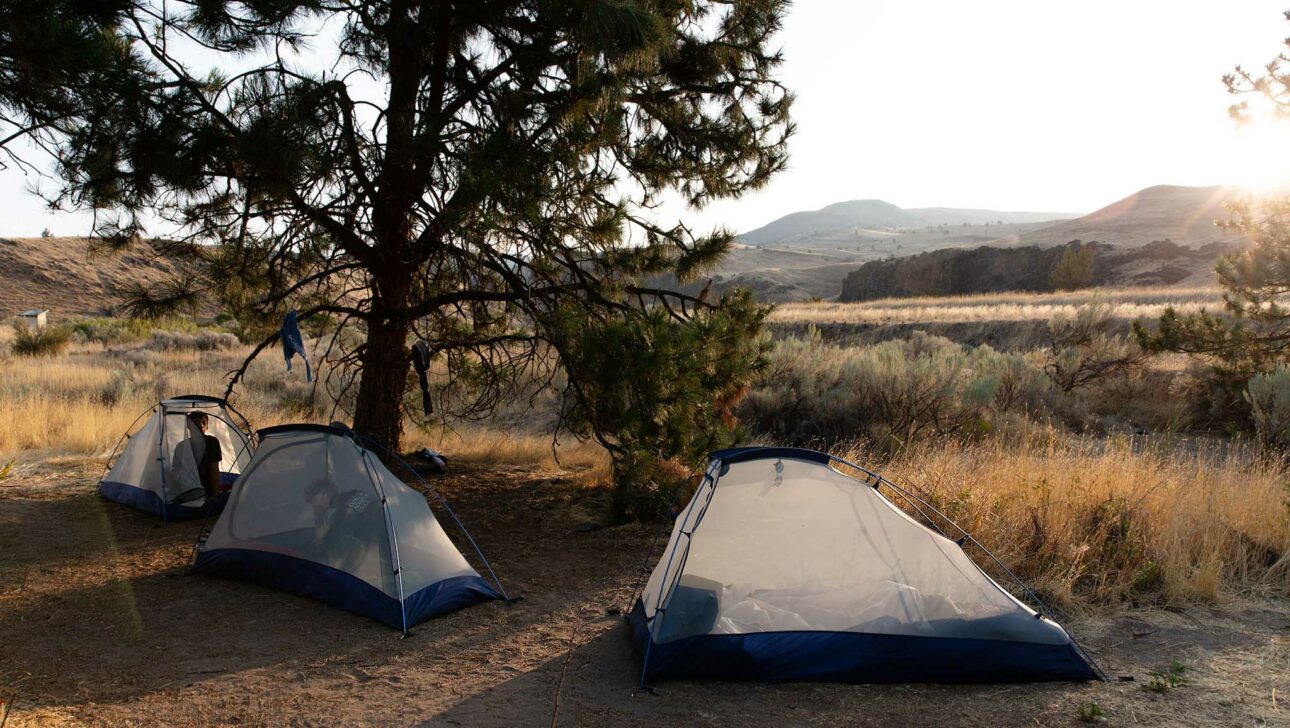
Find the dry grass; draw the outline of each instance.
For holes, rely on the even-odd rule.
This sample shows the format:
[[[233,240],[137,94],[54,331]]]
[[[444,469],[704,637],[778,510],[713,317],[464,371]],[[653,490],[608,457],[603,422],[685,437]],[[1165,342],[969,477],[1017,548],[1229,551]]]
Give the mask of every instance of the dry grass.
[[[1078,439],[1051,433],[1030,435],[1017,444],[1001,440],[969,445],[953,442],[926,444],[899,454],[881,468],[891,480],[923,490],[931,503],[976,537],[1040,592],[1062,604],[1210,600],[1237,595],[1284,594],[1290,585],[1290,511],[1286,510],[1289,475],[1285,463],[1259,458],[1241,449],[1200,450],[1178,446],[1145,451],[1124,440]],[[865,453],[853,451],[843,456],[863,465]]]
[[[878,464],[892,479],[925,489],[934,503],[980,539],[1046,595],[1066,604],[1099,604],[1125,601],[1170,602],[1219,599],[1242,594],[1284,594],[1290,584],[1290,513],[1287,509],[1287,468],[1238,449],[1198,453],[1184,444],[1144,451],[1114,439],[1081,439],[1049,430],[1011,438],[1003,432],[977,443],[923,441]],[[43,361],[11,356],[0,365],[0,465],[15,457],[21,470],[70,458],[82,461],[103,459],[130,424],[162,396],[223,392],[225,374],[239,363],[244,351],[148,351],[141,348],[75,344],[68,355]],[[554,451],[549,436],[475,426],[421,432],[407,425],[407,449],[429,445],[459,462],[495,467],[523,466],[572,477],[584,485],[608,480],[608,459],[596,445],[567,440]],[[268,355],[251,368],[235,402],[257,428],[287,421],[327,421],[327,407],[310,407],[302,371],[287,373],[278,358]],[[865,453],[852,453],[852,461],[866,462]]]
[[[568,437],[555,441],[549,435],[504,431],[488,427],[470,426],[426,433],[415,432],[408,438],[419,446],[422,442],[450,457],[452,461],[486,466],[509,465],[563,470],[576,473],[578,482],[587,485],[607,483],[610,478],[610,461],[606,452],[595,443],[579,441]]]
[[[105,347],[96,343],[74,345],[69,355],[48,359],[6,357],[0,369],[0,466],[14,458],[23,466],[65,457],[105,458],[131,424],[161,398],[183,394],[223,394],[227,373],[237,367],[246,353],[245,346],[211,352],[186,348],[154,350],[147,339],[137,344]],[[519,464],[571,470],[586,482],[604,482],[608,476],[608,459],[599,447],[567,438],[554,447],[549,436],[475,427],[422,431],[410,421],[404,423],[408,451],[427,445],[458,461],[495,464]],[[309,406],[310,385],[305,382],[301,367],[288,374],[280,359],[269,352],[257,359],[235,393],[234,404],[256,429],[286,422],[327,422],[332,412],[328,403]]]
[[[105,456],[136,418],[162,397],[191,393],[218,394],[224,390],[223,374],[235,366],[239,353],[216,355],[186,351],[159,353],[138,349],[104,350],[97,345],[81,345],[66,356],[53,359],[7,358],[0,370],[0,438],[0,459],[17,458],[20,462],[60,456]],[[237,405],[258,426],[266,426],[291,418],[281,394],[291,391],[281,376],[270,373],[268,361],[254,366],[247,387]]]
[[[948,323],[1047,320],[1058,314],[1072,315],[1077,307],[1096,298],[1114,306],[1116,317],[1127,320],[1158,317],[1169,306],[1182,313],[1221,308],[1220,290],[1212,287],[1184,288],[1143,287],[1115,289],[1091,289],[1083,291],[1040,294],[1032,293],[1010,293],[963,296],[884,299],[858,303],[789,303],[779,305],[769,318],[770,322],[782,324],[869,324]]]

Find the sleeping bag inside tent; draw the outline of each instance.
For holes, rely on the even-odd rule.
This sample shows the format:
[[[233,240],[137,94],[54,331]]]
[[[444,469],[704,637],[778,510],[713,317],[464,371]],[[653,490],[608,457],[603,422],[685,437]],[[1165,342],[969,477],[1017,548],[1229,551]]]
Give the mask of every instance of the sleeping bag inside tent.
[[[169,520],[182,520],[202,517],[218,513],[226,501],[228,488],[252,458],[246,421],[223,399],[201,395],[185,395],[160,401],[147,413],[148,418],[138,430],[126,435],[125,446],[98,485],[98,491],[105,498]],[[219,483],[208,483],[215,495],[211,498],[203,486],[203,467],[215,467],[216,455],[218,464],[214,477]],[[203,433],[189,414],[206,414],[207,429]]]
[[[253,459],[234,486],[228,505],[198,548],[192,570],[251,581],[283,591],[308,596],[404,630],[423,620],[487,600],[504,598],[501,586],[487,584],[456,548],[433,514],[424,495],[403,483],[346,427],[299,424],[264,428],[257,433],[259,443]]]
[[[643,654],[642,679],[813,680],[841,682],[1004,682],[1098,679],[1098,673],[1061,626],[1023,604],[978,568],[958,543],[919,522],[888,500],[878,489],[879,477],[867,483],[839,472],[828,454],[792,448],[740,448],[712,453],[703,483],[675,523],[671,538],[630,616],[633,634]]]

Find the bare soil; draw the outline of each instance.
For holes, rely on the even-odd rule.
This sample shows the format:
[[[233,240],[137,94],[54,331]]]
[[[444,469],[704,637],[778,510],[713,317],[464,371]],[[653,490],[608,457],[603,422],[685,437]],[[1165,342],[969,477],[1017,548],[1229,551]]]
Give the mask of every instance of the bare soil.
[[[525,467],[460,469],[435,483],[468,525],[518,604],[484,604],[420,625],[407,640],[379,623],[306,599],[239,582],[184,574],[201,523],[159,525],[153,518],[98,499],[92,488],[99,472],[86,464],[56,463],[0,482],[0,724],[7,726],[64,725],[462,725],[466,726],[577,725],[652,726],[682,724],[747,726],[826,725],[1077,725],[1082,705],[1097,703],[1110,725],[1279,725],[1290,716],[1290,607],[1285,601],[1252,600],[1178,610],[1128,609],[1071,620],[1070,627],[1113,678],[1109,683],[967,686],[786,684],[662,683],[653,694],[636,692],[639,657],[631,647],[622,617],[608,612],[626,607],[655,527],[628,526],[576,532],[600,512],[602,493],[573,485],[566,473]],[[1145,687],[1175,660],[1186,666],[1185,683],[1156,693]]]

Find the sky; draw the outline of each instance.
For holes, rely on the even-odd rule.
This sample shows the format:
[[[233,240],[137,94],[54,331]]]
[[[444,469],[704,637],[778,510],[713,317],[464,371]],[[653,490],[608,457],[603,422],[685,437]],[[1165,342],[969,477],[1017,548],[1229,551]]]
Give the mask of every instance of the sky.
[[[1239,129],[1225,111],[1233,101],[1219,79],[1237,63],[1256,70],[1285,48],[1287,0],[1087,0],[1078,4],[1030,0],[798,0],[787,16],[780,39],[786,58],[780,77],[796,95],[789,168],[761,190],[696,211],[674,201],[661,213],[703,231],[719,225],[745,232],[793,211],[816,209],[843,200],[877,198],[905,207],[946,206],[1021,211],[1087,213],[1149,185],[1240,184],[1261,187],[1290,181],[1290,129],[1265,122]],[[35,236],[46,228],[56,235],[85,235],[91,226],[87,214],[46,211],[43,201],[27,192],[34,179],[13,168],[0,173],[0,236]]]

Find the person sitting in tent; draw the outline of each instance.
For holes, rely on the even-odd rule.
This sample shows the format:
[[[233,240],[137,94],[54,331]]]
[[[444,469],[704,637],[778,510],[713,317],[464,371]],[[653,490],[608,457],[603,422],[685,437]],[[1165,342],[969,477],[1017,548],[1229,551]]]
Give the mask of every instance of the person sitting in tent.
[[[219,440],[207,433],[209,429],[209,415],[202,412],[189,412],[186,417],[187,437],[176,446],[172,460],[171,478],[177,485],[178,496],[173,501],[179,503],[191,502],[203,497],[209,500],[218,495],[221,481],[220,470],[222,451]]]
[[[334,566],[353,568],[367,553],[369,545],[382,544],[386,526],[381,504],[375,493],[364,490],[348,490],[341,493],[333,479],[322,478],[313,482],[305,491],[305,498],[312,508],[315,519],[313,546],[324,554],[327,561]],[[387,550],[378,547],[382,573],[389,572],[390,558]]]

